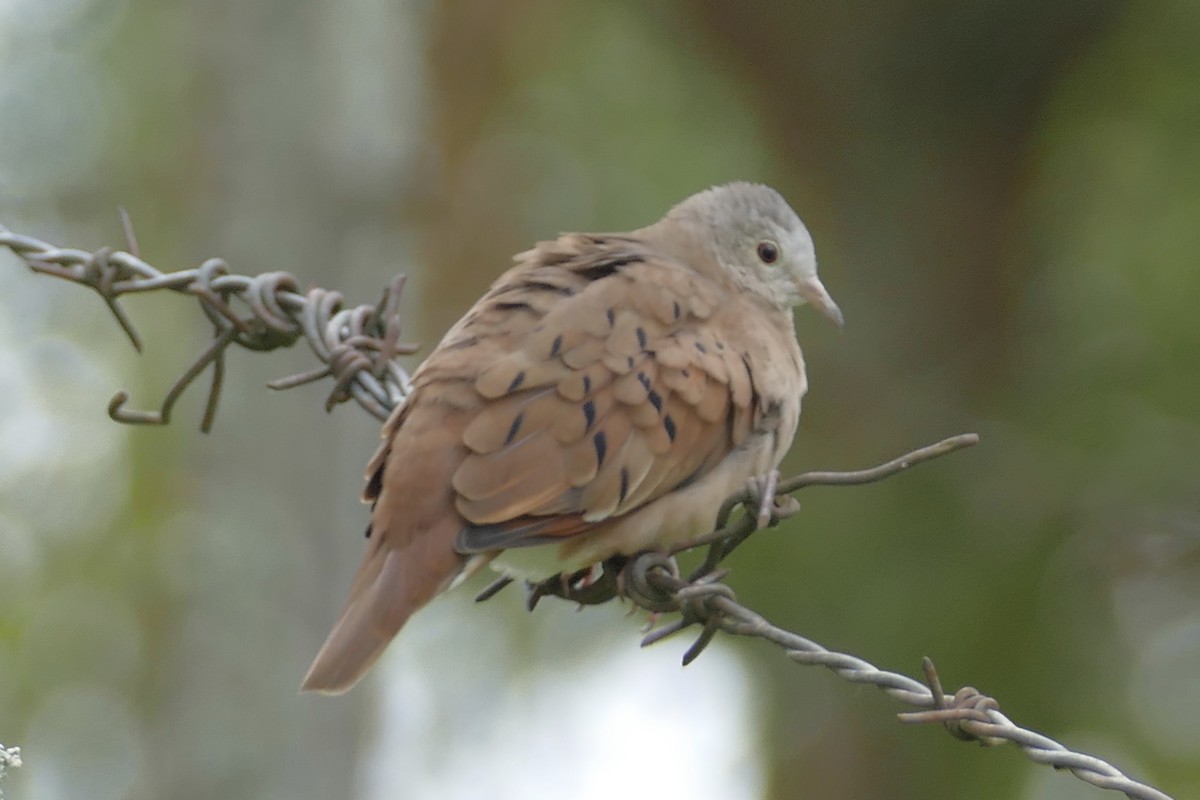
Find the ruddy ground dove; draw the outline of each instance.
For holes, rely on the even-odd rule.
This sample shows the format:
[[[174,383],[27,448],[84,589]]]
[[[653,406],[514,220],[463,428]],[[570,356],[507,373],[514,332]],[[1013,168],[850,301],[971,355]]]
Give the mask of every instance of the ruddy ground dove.
[[[581,569],[615,555],[669,546],[710,531],[721,503],[750,479],[776,468],[793,440],[808,379],[793,327],[792,308],[807,302],[840,325],[841,313],[819,280],[811,237],[800,219],[777,192],[760,184],[736,183],[703,191],[679,203],[654,225],[623,234],[566,234],[528,249],[452,329],[412,376],[413,392],[384,425],[382,445],[369,464],[364,499],[372,504],[367,553],[352,585],[348,603],[303,681],[303,689],[337,694],[357,683],[411,615],[452,583],[486,563],[518,576],[539,578]]]

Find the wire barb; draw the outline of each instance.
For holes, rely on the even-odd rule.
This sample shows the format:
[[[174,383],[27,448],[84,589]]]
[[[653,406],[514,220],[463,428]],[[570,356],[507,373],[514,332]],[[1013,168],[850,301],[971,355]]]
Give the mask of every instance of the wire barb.
[[[942,722],[955,737],[991,746],[1010,742],[1017,744],[1032,761],[1068,771],[1091,785],[1124,793],[1130,800],[1172,800],[1166,793],[1130,778],[1109,763],[1092,756],[1072,751],[1053,739],[1015,724],[1000,711],[998,702],[969,686],[959,690],[948,701],[930,660],[926,658],[928,686],[899,673],[884,671],[858,657],[834,651],[770,623],[757,613],[737,603],[731,592],[715,591],[721,584],[705,584],[705,592],[697,594],[697,583],[682,582],[660,567],[657,554],[646,554],[633,559],[628,568],[636,569],[638,560],[651,559],[648,580],[670,594],[681,619],[652,640],[656,642],[697,622],[705,626],[703,635],[688,649],[684,660],[691,660],[712,638],[710,631],[762,639],[780,647],[797,663],[824,666],[850,682],[874,685],[897,700],[922,710],[901,714],[902,722]],[[639,596],[631,592],[630,599],[641,605]],[[656,598],[655,609],[662,607]]]
[[[1092,785],[1121,792],[1133,800],[1172,800],[1165,793],[1128,777],[1104,760],[1069,750],[1059,742],[1010,722],[994,699],[966,686],[948,699],[930,658],[923,661],[926,683],[880,669],[858,657],[833,651],[774,624],[738,603],[732,589],[722,582],[729,572],[718,565],[758,529],[799,509],[791,493],[812,485],[860,485],[890,477],[917,464],[979,442],[976,434],[962,434],[911,452],[873,468],[851,472],[808,472],[783,480],[772,477],[725,500],[714,531],[670,551],[611,559],[595,571],[553,576],[529,587],[528,608],[547,595],[583,604],[603,603],[621,595],[655,616],[675,611],[680,617],[643,637],[645,647],[699,624],[703,630],[684,655],[685,665],[698,657],[718,633],[762,639],[779,647],[796,663],[825,666],[847,681],[874,685],[893,698],[919,710],[900,713],[903,723],[943,723],[955,737],[988,745],[1014,742],[1035,762],[1067,770]],[[31,270],[89,287],[100,295],[137,351],[141,352],[142,340],[118,301],[125,294],[163,290],[194,296],[215,330],[210,344],[174,384],[156,412],[127,410],[128,393],[119,391],[109,404],[110,417],[122,423],[167,425],[176,399],[211,364],[214,372],[201,430],[210,428],[222,383],[225,351],[232,344],[261,351],[290,346],[302,335],[324,367],[271,382],[271,388],[286,389],[329,377],[335,382],[325,408],[351,399],[381,420],[407,397],[411,389],[407,372],[398,364],[395,356],[414,353],[417,345],[401,343],[398,304],[405,277],[396,277],[377,305],[343,309],[341,293],[316,288],[300,295],[295,277],[278,271],[253,277],[230,274],[224,261],[210,258],[195,269],[163,273],[142,260],[128,215],[120,210],[127,251],[65,249],[0,228],[0,244],[15,253]],[[678,552],[707,546],[706,559],[685,579],[673,558]],[[20,750],[0,748],[0,766],[20,766]],[[501,578],[479,594],[478,600],[487,600],[511,582]],[[234,311],[232,300],[249,309],[248,315]],[[748,512],[731,522],[735,509],[745,506]]]
[[[1120,791],[1133,800],[1172,800],[1167,794],[1128,777],[1104,760],[1069,750],[1053,739],[1016,725],[1000,712],[998,701],[968,686],[947,697],[931,658],[922,661],[925,684],[901,674],[881,670],[863,659],[834,651],[768,622],[765,618],[738,603],[732,589],[722,582],[729,572],[717,565],[759,528],[757,517],[765,502],[756,485],[730,497],[723,506],[714,531],[678,547],[669,554],[649,552],[604,563],[604,574],[615,575],[613,596],[621,596],[655,616],[675,612],[680,617],[646,634],[640,643],[644,648],[699,625],[702,631],[683,655],[684,666],[695,660],[719,633],[763,639],[780,647],[796,663],[826,667],[847,681],[874,685],[894,698],[919,710],[899,713],[903,723],[941,723],[953,737],[987,746],[1016,743],[1031,760],[1070,771],[1081,780],[1098,787]],[[978,435],[970,433],[948,438],[868,469],[848,472],[809,472],[776,482],[775,506],[798,490],[815,485],[838,486],[865,484],[893,476],[915,465],[978,443]],[[538,598],[551,594],[576,603],[571,581],[555,576],[532,587]],[[674,558],[676,553],[707,546],[706,560],[684,579]],[[728,522],[739,505],[748,509],[735,523]]]
[[[119,300],[125,295],[162,290],[193,296],[214,328],[210,342],[169,388],[157,410],[128,409],[129,392],[118,391],[108,405],[109,417],[124,424],[167,425],[179,396],[211,365],[212,374],[200,427],[203,432],[211,430],[223,384],[226,352],[231,345],[262,352],[292,345],[303,336],[324,368],[271,382],[270,387],[284,390],[330,376],[335,384],[325,403],[326,410],[351,399],[381,421],[410,393],[409,375],[395,357],[416,352],[417,345],[400,341],[399,300],[405,281],[403,274],[392,281],[377,304],[343,308],[342,294],[317,288],[300,295],[298,280],[288,272],[270,272],[251,277],[231,273],[225,261],[211,257],[197,268],[164,273],[141,259],[133,224],[124,208],[119,210],[126,251],[105,247],[93,252],[58,247],[0,226],[0,246],[6,246],[33,271],[91,288],[101,297],[136,351],[143,352],[143,339]]]

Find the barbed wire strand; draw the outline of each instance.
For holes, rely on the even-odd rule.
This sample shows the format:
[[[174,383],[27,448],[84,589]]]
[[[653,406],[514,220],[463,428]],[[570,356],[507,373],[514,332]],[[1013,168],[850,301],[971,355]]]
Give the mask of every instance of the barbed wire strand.
[[[300,294],[298,279],[286,272],[268,272],[253,277],[231,274],[225,260],[210,258],[196,268],[164,273],[141,259],[128,216],[121,212],[129,251],[102,248],[94,252],[57,247],[32,237],[16,234],[0,225],[0,243],[18,256],[31,270],[89,287],[100,295],[137,352],[143,351],[142,339],[119,300],[125,295],[164,290],[193,296],[214,328],[210,343],[168,390],[157,411],[128,410],[129,393],[117,391],[107,408],[114,421],[131,424],[168,425],[176,400],[211,365],[212,377],[200,429],[211,430],[224,377],[224,355],[231,344],[259,352],[292,346],[302,336],[323,367],[269,383],[270,388],[282,390],[332,377],[335,384],[326,402],[326,410],[351,399],[382,422],[410,391],[409,375],[395,357],[416,352],[417,345],[400,341],[399,304],[405,277],[395,278],[377,305],[344,308],[342,293],[314,287]],[[249,312],[238,312],[234,300]]]
[[[644,576],[640,582],[631,580],[627,593],[639,606],[662,609],[666,603],[682,614],[683,625],[676,624],[666,635],[650,634],[644,644],[652,644],[697,623],[704,626],[704,632],[684,655],[685,663],[695,658],[716,629],[737,636],[758,638],[779,645],[794,662],[825,667],[849,682],[874,685],[898,701],[922,710],[897,715],[905,723],[942,723],[954,737],[993,747],[1008,742],[1016,743],[1033,762],[1068,770],[1078,778],[1097,787],[1121,792],[1135,800],[1172,800],[1163,791],[1134,780],[1104,760],[1075,751],[1040,733],[1018,726],[1000,711],[998,701],[968,686],[946,697],[932,661],[925,657],[922,666],[926,679],[925,684],[898,673],[883,670],[858,657],[830,650],[809,639],[771,624],[761,615],[738,603],[731,589],[724,584],[686,581],[656,554],[644,554],[630,565],[631,574]]]
[[[717,566],[754,532],[799,510],[792,493],[813,485],[856,485],[890,477],[916,464],[977,443],[975,434],[963,434],[914,451],[872,469],[849,472],[811,472],[780,480],[777,475],[730,497],[722,507],[715,531],[667,554],[645,553],[604,570],[612,581],[557,576],[530,588],[530,608],[543,596],[553,595],[581,603],[604,602],[619,594],[653,613],[678,612],[681,618],[644,636],[644,647],[699,624],[703,632],[683,656],[685,665],[695,659],[718,632],[761,639],[779,646],[796,663],[825,666],[847,681],[874,685],[897,700],[921,710],[899,713],[903,723],[942,723],[954,737],[990,746],[1012,741],[1034,762],[1066,770],[1091,785],[1120,792],[1135,800],[1172,800],[1163,792],[1132,779],[1100,758],[1073,751],[1051,738],[1014,724],[1000,711],[997,701],[968,686],[947,697],[931,659],[923,659],[924,683],[898,673],[882,670],[856,656],[832,651],[800,635],[778,627],[736,601],[733,590],[721,581],[729,572]],[[296,278],[285,272],[268,272],[253,277],[231,274],[223,259],[208,259],[195,268],[165,274],[140,258],[132,226],[122,209],[128,251],[103,248],[94,252],[54,246],[0,226],[0,242],[34,271],[86,286],[98,292],[137,351],[142,351],[142,339],[118,300],[128,294],[165,290],[194,296],[215,330],[211,342],[168,391],[158,411],[126,410],[127,392],[117,392],[108,408],[114,421],[133,424],[167,424],[175,401],[209,365],[214,370],[200,430],[210,430],[222,384],[225,352],[232,343],[258,352],[292,346],[302,335],[323,367],[269,383],[270,388],[286,389],[331,377],[335,384],[325,404],[326,410],[351,399],[381,421],[411,392],[408,374],[395,357],[415,353],[417,345],[400,342],[399,302],[405,276],[396,277],[377,305],[344,308],[341,293],[314,287],[301,295]],[[684,579],[672,555],[702,546],[710,548],[702,564]],[[479,595],[480,601],[492,596],[512,580],[500,579]],[[20,765],[20,750],[8,749],[9,765]],[[231,303],[236,300],[250,313],[238,313]],[[738,506],[748,511],[729,523]]]

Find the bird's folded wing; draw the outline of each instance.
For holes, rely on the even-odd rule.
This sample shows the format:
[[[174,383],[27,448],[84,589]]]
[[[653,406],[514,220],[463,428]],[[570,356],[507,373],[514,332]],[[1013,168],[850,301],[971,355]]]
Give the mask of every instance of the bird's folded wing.
[[[541,543],[586,531],[607,519],[625,514],[694,480],[713,467],[747,437],[757,399],[747,362],[736,343],[736,331],[723,330],[718,321],[738,318],[717,309],[726,299],[715,284],[673,261],[644,251],[589,245],[596,237],[571,236],[545,244],[525,256],[528,265],[510,271],[445,340],[425,369],[427,381],[472,386],[475,397],[461,438],[467,455],[452,477],[456,508],[468,523],[455,542],[460,553],[473,553]]]

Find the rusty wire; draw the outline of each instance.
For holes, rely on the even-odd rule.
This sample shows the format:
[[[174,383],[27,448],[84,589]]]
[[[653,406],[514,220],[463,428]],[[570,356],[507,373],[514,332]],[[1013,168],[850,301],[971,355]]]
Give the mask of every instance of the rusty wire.
[[[763,499],[752,488],[731,496],[723,505],[715,530],[667,553],[646,552],[632,558],[617,557],[604,564],[599,576],[589,569],[565,578],[556,576],[528,587],[530,609],[544,596],[554,596],[585,605],[598,604],[621,595],[656,616],[676,612],[680,617],[644,635],[643,648],[698,625],[700,633],[681,658],[685,666],[695,660],[719,632],[765,640],[782,648],[788,657],[799,664],[824,666],[851,683],[874,685],[892,697],[918,710],[897,714],[904,724],[941,723],[953,737],[987,746],[1016,743],[1032,761],[1068,771],[1090,785],[1121,792],[1133,800],[1172,800],[1166,793],[1130,778],[1112,765],[1096,757],[1071,750],[1047,736],[1016,725],[1000,711],[998,701],[967,685],[947,697],[931,658],[923,658],[924,683],[898,673],[882,670],[859,657],[829,650],[818,643],[769,623],[763,616],[738,603],[733,589],[721,581],[730,573],[718,564],[765,523],[772,525],[800,509],[791,494],[809,486],[861,485],[887,478],[918,464],[975,444],[979,440],[976,434],[961,434],[918,449],[870,469],[848,472],[809,472],[777,481],[769,520],[762,520]],[[684,578],[674,555],[707,546],[707,556],[697,569]],[[476,598],[485,601],[510,582],[496,581]],[[739,505],[746,509],[736,522],[728,521]]]
[[[1070,750],[1053,739],[1015,724],[1000,711],[997,701],[968,686],[947,697],[931,659],[923,659],[924,682],[881,669],[858,657],[830,650],[806,638],[776,626],[738,602],[732,589],[722,581],[729,573],[718,565],[754,532],[798,511],[793,492],[812,485],[858,485],[890,477],[916,464],[977,443],[977,435],[963,434],[913,451],[874,468],[852,472],[809,472],[734,494],[723,505],[714,531],[666,554],[650,553],[608,561],[597,576],[589,571],[571,576],[554,576],[529,588],[530,609],[545,595],[585,604],[604,603],[619,595],[656,614],[679,613],[679,619],[645,635],[644,647],[698,625],[702,631],[683,657],[685,665],[695,659],[719,632],[761,639],[781,647],[796,663],[824,666],[849,682],[870,684],[918,710],[898,714],[904,723],[942,723],[954,737],[988,746],[1015,742],[1032,761],[1068,771],[1089,784],[1121,792],[1133,800],[1172,800],[1166,793],[1134,780],[1102,759]],[[215,369],[201,430],[210,428],[222,382],[224,352],[231,343],[262,351],[291,346],[303,334],[323,367],[270,383],[271,388],[284,389],[332,376],[335,384],[325,408],[353,399],[381,421],[410,391],[408,375],[394,357],[414,352],[416,346],[399,342],[400,327],[397,309],[404,276],[395,279],[378,305],[343,309],[341,293],[317,288],[299,294],[295,277],[280,271],[251,277],[229,274],[224,260],[210,259],[193,269],[164,274],[140,259],[131,226],[122,211],[129,251],[62,249],[0,227],[0,244],[9,248],[33,270],[90,287],[101,296],[138,352],[142,341],[118,301],[121,295],[165,289],[194,296],[215,329],[211,343],[170,389],[158,412],[126,411],[127,393],[119,392],[109,405],[113,420],[137,424],[167,424],[175,398],[210,364]],[[707,546],[706,558],[688,577],[681,576],[674,554]],[[513,581],[502,577],[476,597],[485,601]],[[251,312],[238,315],[229,302],[235,298]],[[20,765],[20,750],[10,749],[9,766]],[[730,522],[739,506],[747,511]]]
[[[225,261],[212,257],[195,268],[165,274],[141,259],[131,224],[122,210],[128,250],[102,248],[94,252],[54,246],[34,238],[13,233],[0,224],[0,244],[8,248],[32,270],[89,287],[102,298],[136,351],[142,352],[142,339],[120,302],[123,295],[164,290],[193,296],[213,327],[212,340],[168,390],[157,411],[127,409],[128,392],[118,391],[107,406],[110,417],[121,423],[166,425],[178,397],[211,365],[211,381],[200,430],[211,430],[223,381],[225,351],[234,344],[257,352],[292,346],[303,336],[323,367],[269,383],[270,388],[281,390],[331,377],[335,384],[324,405],[327,411],[351,398],[381,421],[409,392],[409,375],[394,356],[414,353],[417,345],[401,342],[398,307],[405,276],[396,276],[377,305],[344,308],[341,293],[314,287],[301,294],[296,277],[280,270],[251,277],[230,273]]]
[[[717,631],[766,640],[783,648],[787,656],[799,664],[824,666],[848,682],[873,685],[899,701],[921,710],[898,713],[899,720],[906,723],[942,723],[953,737],[988,747],[1013,742],[1034,762],[1070,771],[1074,776],[1097,787],[1121,792],[1133,800],[1172,800],[1166,793],[1129,777],[1103,759],[1071,750],[1043,734],[1018,726],[1000,711],[998,701],[968,686],[947,697],[932,661],[926,656],[922,664],[926,682],[881,669],[856,656],[832,651],[813,641],[769,623],[763,616],[738,603],[732,590],[724,583],[682,579],[672,560],[657,554],[643,554],[629,564],[629,574],[635,576],[626,587],[627,595],[641,607],[660,609],[667,605],[682,615],[680,622],[648,634],[642,644],[649,645],[693,625],[702,625],[702,632],[683,659],[694,659]]]

